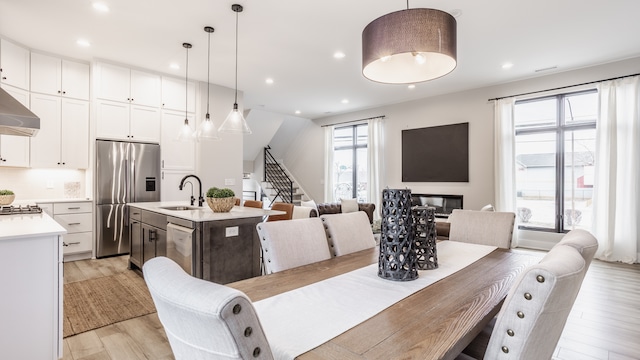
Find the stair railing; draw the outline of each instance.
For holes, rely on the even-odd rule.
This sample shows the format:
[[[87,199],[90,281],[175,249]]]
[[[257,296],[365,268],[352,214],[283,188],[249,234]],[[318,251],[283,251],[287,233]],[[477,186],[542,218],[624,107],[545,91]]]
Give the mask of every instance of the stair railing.
[[[269,206],[270,206],[274,203],[276,198],[280,197],[283,202],[293,203],[293,182],[286,172],[276,160],[270,152],[270,146],[264,147],[264,181],[270,183],[277,192],[273,198]]]

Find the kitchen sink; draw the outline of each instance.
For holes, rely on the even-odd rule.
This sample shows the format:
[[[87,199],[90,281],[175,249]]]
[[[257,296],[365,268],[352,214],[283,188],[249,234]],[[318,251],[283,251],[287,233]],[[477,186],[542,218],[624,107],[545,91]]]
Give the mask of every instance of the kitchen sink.
[[[161,209],[175,211],[194,210],[203,209],[202,207],[190,206],[167,206],[163,207],[158,207]]]

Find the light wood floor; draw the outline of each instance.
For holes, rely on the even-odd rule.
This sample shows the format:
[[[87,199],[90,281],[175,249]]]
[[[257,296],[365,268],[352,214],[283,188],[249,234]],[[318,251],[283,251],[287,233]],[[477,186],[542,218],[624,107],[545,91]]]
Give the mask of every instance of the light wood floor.
[[[631,265],[610,263],[594,260],[586,276],[579,294],[554,354],[554,359],[561,360],[623,360],[640,359],[640,285],[640,264]],[[125,321],[64,339],[64,360],[174,359],[164,331],[155,313],[141,317]],[[64,283],[114,274],[126,270],[128,256],[123,256],[105,259],[77,261],[64,264]]]

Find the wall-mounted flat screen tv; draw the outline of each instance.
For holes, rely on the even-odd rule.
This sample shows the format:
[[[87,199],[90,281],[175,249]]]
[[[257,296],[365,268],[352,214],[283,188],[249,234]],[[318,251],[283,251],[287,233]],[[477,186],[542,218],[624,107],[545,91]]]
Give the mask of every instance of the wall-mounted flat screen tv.
[[[402,182],[469,182],[469,123],[461,123],[448,125],[402,130]]]

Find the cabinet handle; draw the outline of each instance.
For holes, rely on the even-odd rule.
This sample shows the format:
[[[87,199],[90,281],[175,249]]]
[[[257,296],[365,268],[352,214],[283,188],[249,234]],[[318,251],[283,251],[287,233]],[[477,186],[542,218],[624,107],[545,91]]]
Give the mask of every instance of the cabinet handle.
[[[66,94],[66,91],[63,91],[62,94]]]
[[[58,90],[57,93],[60,94],[61,92],[62,91]]]
[[[152,242],[156,240],[156,231],[154,230],[149,229],[149,242]]]
[[[75,242],[67,243],[63,242],[63,246],[68,247],[66,246],[74,245],[78,245],[81,243],[79,242]]]
[[[3,81],[4,80],[8,79],[6,77],[2,77]]]
[[[76,223],[70,223],[67,225],[78,225],[82,224],[78,222]]]
[[[80,209],[80,207],[68,207],[68,210],[76,210]]]

